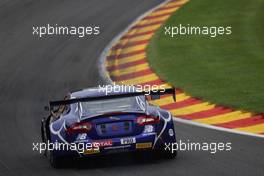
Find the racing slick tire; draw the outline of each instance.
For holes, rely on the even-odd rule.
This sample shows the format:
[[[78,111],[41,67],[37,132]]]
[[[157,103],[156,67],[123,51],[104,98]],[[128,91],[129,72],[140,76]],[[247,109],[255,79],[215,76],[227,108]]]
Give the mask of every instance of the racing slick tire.
[[[166,151],[162,150],[161,152],[160,150],[160,156],[165,159],[175,159],[177,156],[178,152],[176,151],[172,152],[170,151]]]
[[[51,166],[54,168],[62,168],[63,164],[63,158],[59,157],[55,157],[52,151],[48,151],[47,149],[47,157],[49,161]]]
[[[175,159],[177,156],[178,155],[178,151],[177,150],[173,150],[169,148],[167,148],[165,143],[164,142],[163,146],[159,151],[161,158],[166,159]],[[176,136],[173,141],[170,143],[175,143],[176,141]]]
[[[53,168],[61,168],[63,162],[61,157],[55,157],[53,153],[53,151],[51,151],[46,148],[45,152],[44,153],[44,157],[45,155],[48,159],[50,163]],[[45,118],[43,118],[41,122],[41,134],[42,142],[47,144],[45,145],[48,146],[49,137],[47,135],[47,119]]]
[[[43,143],[46,143],[47,141],[47,137],[45,127],[46,118],[43,118],[41,121],[41,138]],[[47,156],[47,150],[45,150],[43,154],[45,156]]]

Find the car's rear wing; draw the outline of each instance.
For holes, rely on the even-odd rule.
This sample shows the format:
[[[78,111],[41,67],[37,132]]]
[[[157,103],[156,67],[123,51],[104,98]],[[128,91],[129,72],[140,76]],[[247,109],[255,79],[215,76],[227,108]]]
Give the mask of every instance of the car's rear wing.
[[[146,95],[148,95],[150,96],[152,100],[159,99],[160,99],[160,95],[171,94],[175,102],[176,100],[176,89],[174,88],[166,88],[168,89],[164,89],[160,90],[160,89],[148,91],[133,92],[123,93],[112,95],[108,95],[92,97],[76,98],[69,99],[65,100],[54,101],[50,101],[49,106],[50,104],[50,109],[57,106],[66,105],[72,104],[80,102],[94,101],[101,100],[113,99],[117,98],[130,97]]]

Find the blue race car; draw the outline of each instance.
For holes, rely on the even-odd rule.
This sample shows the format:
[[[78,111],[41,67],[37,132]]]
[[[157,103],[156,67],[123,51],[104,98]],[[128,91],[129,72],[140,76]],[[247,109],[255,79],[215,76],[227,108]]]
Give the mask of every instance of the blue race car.
[[[164,94],[172,94],[175,101],[175,89],[164,89],[164,91],[159,90],[147,92],[132,90],[107,93],[101,88],[91,88],[72,93],[67,95],[64,100],[50,102],[50,106],[46,108],[51,112],[47,118],[43,118],[41,122],[41,130],[42,140],[46,147],[45,154],[53,167],[58,167],[62,165],[65,158],[80,157],[85,157],[123,152],[143,151],[145,150],[154,152],[165,158],[175,158],[178,152],[165,150],[167,144],[176,143],[176,138],[173,121],[171,113],[158,107],[149,104],[148,99],[157,99]]]

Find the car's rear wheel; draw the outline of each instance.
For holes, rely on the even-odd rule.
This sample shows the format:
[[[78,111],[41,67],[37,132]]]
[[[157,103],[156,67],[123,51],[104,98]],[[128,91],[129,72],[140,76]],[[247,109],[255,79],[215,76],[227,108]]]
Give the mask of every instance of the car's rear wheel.
[[[41,135],[42,143],[47,143],[47,137],[46,133],[45,126],[46,119],[44,117],[41,121]],[[45,150],[43,154],[45,157],[47,155],[47,151]]]
[[[166,146],[166,143],[164,143],[163,146],[159,151],[161,157],[165,159],[173,159],[177,157],[178,153],[178,151]],[[173,138],[175,139],[171,141],[171,145],[172,144],[176,143],[176,138]]]
[[[178,152],[176,151],[170,152],[172,151],[166,151],[162,150],[161,152],[160,150],[160,154],[162,158],[167,159],[175,159],[177,156]]]
[[[47,156],[50,163],[53,168],[61,168],[63,164],[63,161],[61,157],[55,156],[53,152],[48,150],[47,151]]]

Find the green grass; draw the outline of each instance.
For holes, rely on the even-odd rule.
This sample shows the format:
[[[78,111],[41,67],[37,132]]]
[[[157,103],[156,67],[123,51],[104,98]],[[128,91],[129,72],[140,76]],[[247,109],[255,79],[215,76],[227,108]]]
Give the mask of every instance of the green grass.
[[[166,22],[165,26],[179,26],[179,24],[185,25],[189,24],[192,26],[232,26],[232,34],[212,38],[207,36],[199,35],[176,36],[172,38],[165,34],[164,26],[159,30],[152,39],[148,49],[148,58],[151,66],[157,73],[160,77],[178,87],[193,96],[214,103],[244,110],[260,113],[264,113],[264,9],[264,0],[192,0],[178,11]]]

